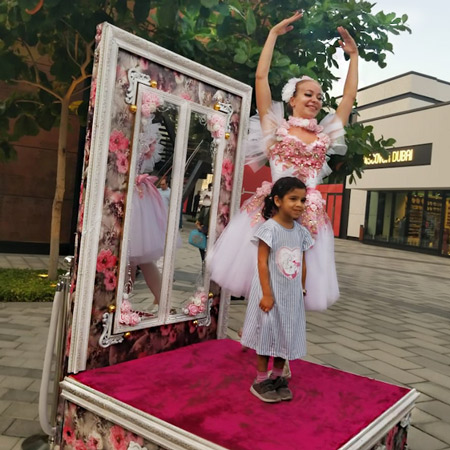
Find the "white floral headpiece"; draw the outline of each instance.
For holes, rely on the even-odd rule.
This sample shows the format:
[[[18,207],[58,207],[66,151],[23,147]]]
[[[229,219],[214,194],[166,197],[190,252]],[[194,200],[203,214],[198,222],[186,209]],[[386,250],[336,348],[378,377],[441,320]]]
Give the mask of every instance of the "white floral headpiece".
[[[282,90],[282,99],[285,103],[289,103],[290,100],[294,95],[296,88],[297,83],[301,81],[317,81],[312,78],[308,76],[305,75],[300,78],[291,78],[285,85]]]

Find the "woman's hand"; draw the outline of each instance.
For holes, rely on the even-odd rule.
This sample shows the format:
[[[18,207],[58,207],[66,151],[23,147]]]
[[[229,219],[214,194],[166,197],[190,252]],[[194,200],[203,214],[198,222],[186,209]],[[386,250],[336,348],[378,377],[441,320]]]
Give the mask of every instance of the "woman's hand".
[[[337,29],[342,39],[338,41],[342,49],[349,55],[356,54],[357,56],[358,52],[358,48],[354,40],[350,34],[346,29],[341,26],[337,28]]]
[[[273,297],[268,295],[263,295],[259,305],[262,310],[263,311],[267,313],[268,312],[273,308],[274,302]]]
[[[297,11],[294,15],[280,22],[271,28],[270,32],[275,34],[279,36],[283,35],[290,31],[294,28],[292,24],[294,22],[300,19],[303,15],[303,13],[299,11]]]

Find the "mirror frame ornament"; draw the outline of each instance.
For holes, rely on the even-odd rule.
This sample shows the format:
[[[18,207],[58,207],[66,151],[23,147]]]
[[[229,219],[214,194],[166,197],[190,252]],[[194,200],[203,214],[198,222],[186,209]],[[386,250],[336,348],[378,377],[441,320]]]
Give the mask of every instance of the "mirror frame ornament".
[[[81,225],[82,238],[80,242],[71,333],[71,342],[68,363],[68,372],[75,373],[86,369],[87,364],[89,340],[91,339],[93,323],[97,323],[96,328],[101,325],[103,317],[98,320],[93,318],[92,310],[96,283],[96,268],[102,219],[111,127],[111,118],[114,106],[112,101],[116,80],[116,70],[119,52],[124,51],[178,73],[240,98],[239,131],[237,135],[230,203],[230,217],[239,209],[243,174],[244,154],[242,146],[248,126],[252,91],[251,87],[122,30],[107,23],[99,25],[101,32],[96,51],[93,83],[100,88],[96,90],[92,115],[93,125],[90,136],[90,148],[84,196],[84,211],[89,211]],[[218,320],[217,337],[225,337],[226,331],[230,296],[222,291]],[[115,342],[115,334],[108,332],[106,338]],[[110,305],[107,312],[114,312],[114,305]],[[116,336],[120,342],[122,332]],[[218,180],[215,188],[221,186]],[[216,199],[216,209],[219,201]]]

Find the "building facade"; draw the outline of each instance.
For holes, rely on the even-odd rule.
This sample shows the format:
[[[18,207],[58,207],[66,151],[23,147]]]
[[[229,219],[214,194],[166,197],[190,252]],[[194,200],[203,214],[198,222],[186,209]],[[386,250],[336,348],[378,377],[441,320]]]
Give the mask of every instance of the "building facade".
[[[373,126],[375,137],[396,138],[395,148],[389,150],[389,156],[384,160],[380,155],[367,159],[363,177],[353,184],[345,183],[350,192],[347,237],[362,239],[366,242],[450,256],[450,83],[413,71],[362,89],[358,93],[358,121]]]

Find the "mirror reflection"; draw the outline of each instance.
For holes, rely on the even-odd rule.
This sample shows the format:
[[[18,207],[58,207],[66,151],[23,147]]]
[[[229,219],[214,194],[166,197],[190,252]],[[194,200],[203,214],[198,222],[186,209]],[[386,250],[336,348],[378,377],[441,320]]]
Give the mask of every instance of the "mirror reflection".
[[[208,115],[195,112],[191,112],[184,175],[179,227],[181,231],[182,246],[176,249],[175,257],[173,286],[171,300],[171,314],[185,314],[194,316],[205,312],[207,294],[204,289],[204,261],[206,253],[212,196],[212,168],[214,147],[212,134],[208,128]]]
[[[174,316],[203,316],[207,313],[208,289],[204,266],[207,248],[213,198],[213,169],[216,152],[224,138],[226,125],[226,116],[222,113],[174,99],[148,86],[140,85],[138,93],[136,117],[134,132],[132,163],[135,169],[130,171],[133,181],[133,191],[128,198],[129,206],[126,213],[128,224],[127,249],[120,259],[126,266],[122,292],[118,300],[120,315],[119,324],[127,326],[134,326],[145,320],[157,318],[161,314],[169,314],[176,320]],[[174,243],[168,240],[168,223],[170,218],[170,237],[176,229]],[[169,288],[168,298],[161,299],[161,291],[166,292]],[[168,241],[173,249],[168,256],[166,249]],[[181,155],[185,155],[183,163],[179,164]],[[174,181],[175,191],[170,187]]]
[[[137,152],[134,159],[136,166],[128,238],[127,267],[120,310],[121,314],[120,323],[126,325],[135,325],[144,319],[157,317],[160,301],[162,273],[171,191],[170,184],[174,155],[174,149],[179,110],[178,106],[162,99],[152,90],[143,86],[136,116],[139,122],[135,128],[138,133],[133,142],[133,152]]]

